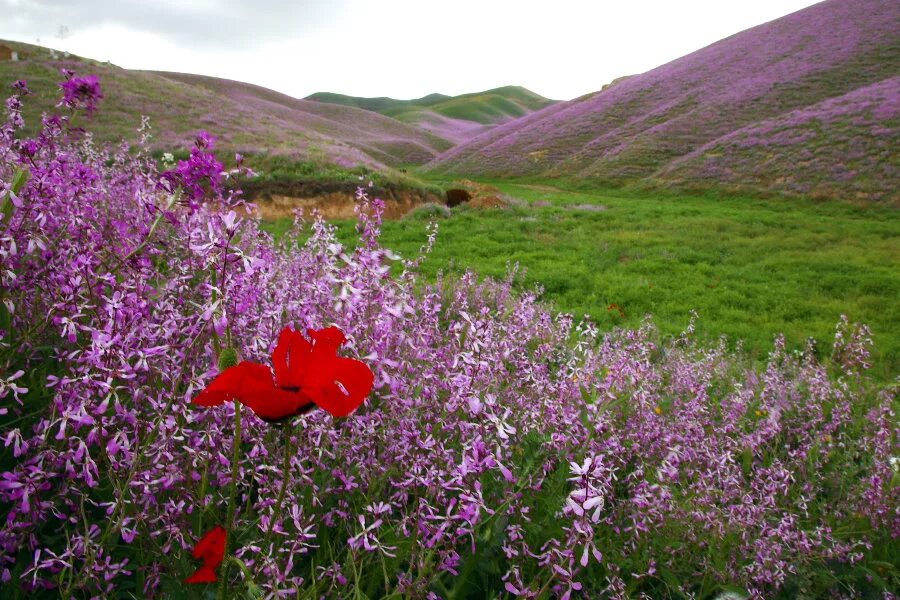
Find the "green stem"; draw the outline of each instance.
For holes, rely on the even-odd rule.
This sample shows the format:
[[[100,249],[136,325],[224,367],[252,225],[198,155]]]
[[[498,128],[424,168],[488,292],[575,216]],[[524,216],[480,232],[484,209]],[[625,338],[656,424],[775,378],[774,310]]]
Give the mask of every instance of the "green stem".
[[[226,522],[225,526],[226,530],[226,537],[225,546],[227,554],[229,545],[231,541],[236,504],[237,488],[237,483],[239,475],[239,467],[241,440],[242,436],[241,431],[241,404],[238,402],[234,402],[235,409],[234,424],[235,431],[234,436],[232,466],[232,477],[228,505]],[[222,564],[219,576],[219,583],[217,596],[217,600],[224,600],[225,598],[227,583],[227,574],[230,561],[225,560]]]
[[[284,458],[282,469],[283,478],[276,503],[271,517],[266,535],[267,540],[271,536],[277,517],[280,512],[286,494],[286,490],[289,480],[290,462],[292,451],[292,444],[293,424],[285,425]]]
[[[202,507],[205,506],[205,500],[208,483],[209,459],[208,459],[204,467],[200,484],[200,491],[198,495],[198,499],[200,508],[198,509],[197,530],[196,534],[200,537],[203,533],[203,523],[204,511]]]

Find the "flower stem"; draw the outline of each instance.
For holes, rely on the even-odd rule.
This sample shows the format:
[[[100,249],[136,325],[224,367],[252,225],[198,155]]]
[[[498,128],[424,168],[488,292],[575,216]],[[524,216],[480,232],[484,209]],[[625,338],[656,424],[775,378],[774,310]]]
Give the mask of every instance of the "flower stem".
[[[234,402],[235,411],[234,416],[234,434],[231,487],[229,497],[226,522],[225,524],[226,532],[225,548],[227,553],[229,545],[231,541],[236,504],[237,488],[237,483],[239,475],[239,467],[241,440],[242,436],[241,431],[241,404],[238,402]],[[227,586],[227,574],[230,561],[224,560],[221,567],[221,571],[219,575],[219,583],[217,596],[217,600],[224,600]]]
[[[290,462],[292,451],[292,436],[294,427],[291,423],[285,426],[284,434],[285,438],[284,443],[284,459],[282,469],[283,477],[279,493],[266,534],[267,539],[272,533],[277,517],[280,512],[284,499],[289,479]]]

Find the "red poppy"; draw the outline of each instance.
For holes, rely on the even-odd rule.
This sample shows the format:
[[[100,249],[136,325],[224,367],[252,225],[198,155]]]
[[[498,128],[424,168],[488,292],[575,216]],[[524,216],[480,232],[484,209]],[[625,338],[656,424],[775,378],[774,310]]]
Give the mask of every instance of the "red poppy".
[[[372,389],[374,376],[369,367],[361,361],[337,356],[337,350],[347,340],[341,330],[335,326],[319,330],[307,329],[311,342],[299,332],[286,328],[282,331],[272,355],[274,375],[267,365],[246,361],[222,371],[192,402],[204,406],[216,406],[231,400],[239,401],[266,422],[277,422],[308,411],[317,405],[337,417],[348,416],[362,403]]]
[[[218,526],[208,532],[197,542],[192,553],[195,559],[203,561],[203,565],[191,576],[186,579],[186,583],[212,583],[217,580],[216,571],[224,559],[227,534],[223,527]]]

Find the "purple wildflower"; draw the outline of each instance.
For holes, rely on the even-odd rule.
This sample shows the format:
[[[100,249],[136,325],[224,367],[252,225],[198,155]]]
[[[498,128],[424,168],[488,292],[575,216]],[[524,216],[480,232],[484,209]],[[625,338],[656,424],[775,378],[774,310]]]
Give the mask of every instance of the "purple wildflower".
[[[59,84],[64,96],[57,106],[63,106],[75,110],[84,109],[89,115],[97,109],[97,104],[103,97],[98,75],[89,75],[81,77],[75,76],[74,72],[65,69],[63,73],[67,79]]]

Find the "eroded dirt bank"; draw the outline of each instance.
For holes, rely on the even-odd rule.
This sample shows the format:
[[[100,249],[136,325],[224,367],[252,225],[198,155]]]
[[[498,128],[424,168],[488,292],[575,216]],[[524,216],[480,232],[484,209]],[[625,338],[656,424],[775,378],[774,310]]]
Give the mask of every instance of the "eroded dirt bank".
[[[265,220],[275,220],[286,217],[291,218],[295,209],[302,209],[307,216],[315,209],[327,220],[355,219],[356,193],[357,186],[351,182],[245,182],[242,186],[245,198],[257,204],[261,217]],[[384,218],[389,219],[398,219],[417,207],[427,203],[445,204],[445,198],[427,191],[388,185],[367,188],[368,197],[382,199],[385,203]]]

